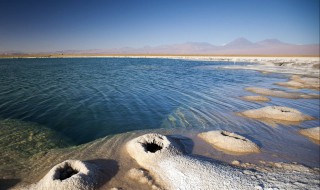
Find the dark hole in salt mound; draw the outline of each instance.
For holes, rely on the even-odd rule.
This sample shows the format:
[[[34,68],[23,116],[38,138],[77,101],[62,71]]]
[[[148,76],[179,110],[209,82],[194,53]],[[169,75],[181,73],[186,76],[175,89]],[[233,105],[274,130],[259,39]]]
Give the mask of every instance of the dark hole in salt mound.
[[[226,132],[221,132],[222,135],[225,136],[239,140],[237,139],[239,139],[243,141],[248,141],[246,139],[242,139],[234,136],[229,136],[231,135],[224,133]]]
[[[226,136],[230,136],[224,132],[221,132],[221,135]]]
[[[151,152],[153,153],[157,152],[157,151],[162,149],[162,147],[155,143],[154,142],[150,143],[146,142],[148,143],[144,143],[143,146],[147,152]]]
[[[62,168],[61,168],[58,170],[57,171],[55,178],[56,179],[62,180],[61,181],[71,177],[72,176],[78,173],[79,171],[76,170],[71,167],[71,166],[67,164]]]

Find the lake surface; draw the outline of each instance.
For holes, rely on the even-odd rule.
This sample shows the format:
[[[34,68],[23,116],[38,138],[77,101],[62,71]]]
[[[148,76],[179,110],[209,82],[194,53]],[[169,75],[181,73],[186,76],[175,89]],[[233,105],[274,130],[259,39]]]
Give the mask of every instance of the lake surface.
[[[256,103],[243,101],[238,97],[253,94],[243,89],[250,86],[290,90],[272,84],[274,83],[287,80],[289,75],[271,74],[263,74],[259,72],[246,70],[229,70],[218,68],[222,65],[247,64],[243,63],[193,61],[189,60],[157,59],[123,58],[48,58],[46,59],[0,59],[0,120],[20,121],[34,124],[59,134],[56,138],[67,139],[70,144],[77,145],[89,142],[105,136],[137,130],[167,128],[183,128],[192,130],[206,130],[223,129],[239,133],[251,139],[257,143],[267,152],[274,154],[281,154],[282,159],[292,161],[298,161],[311,166],[317,166],[319,162],[319,147],[297,133],[299,129],[319,126],[319,120],[308,121],[295,125],[286,125],[271,126],[262,122],[237,116],[234,112],[263,107],[269,105],[278,105],[292,107],[317,118],[319,117],[319,100],[305,99],[294,100],[271,97],[272,101],[267,103]],[[299,91],[317,93],[318,91],[306,90]],[[3,140],[7,136],[0,135]],[[205,66],[214,66],[209,69]],[[2,146],[6,146],[3,142]]]

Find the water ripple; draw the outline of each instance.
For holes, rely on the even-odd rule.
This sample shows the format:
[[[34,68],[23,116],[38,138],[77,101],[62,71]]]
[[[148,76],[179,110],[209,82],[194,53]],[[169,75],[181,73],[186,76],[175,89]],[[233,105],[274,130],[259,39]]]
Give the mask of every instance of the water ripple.
[[[278,152],[291,144],[296,147],[311,146],[309,141],[297,134],[297,129],[310,127],[319,125],[319,120],[305,122],[297,126],[279,126],[274,128],[265,123],[237,116],[235,112],[263,107],[269,105],[281,105],[295,108],[314,117],[319,117],[319,101],[306,99],[292,100],[270,97],[273,101],[265,103],[245,102],[238,97],[253,94],[244,90],[245,87],[254,86],[258,87],[287,89],[273,85],[273,83],[286,80],[289,76],[276,74],[264,75],[259,72],[242,70],[226,70],[215,67],[224,64],[231,64],[224,62],[210,62],[158,59],[90,59],[0,59],[0,118],[10,118],[38,123],[62,133],[78,144],[84,143],[107,135],[142,129],[169,128],[184,128],[204,130],[222,129],[237,132],[259,140],[266,150]],[[308,157],[309,161],[318,158],[314,153],[298,148],[302,153]],[[212,66],[210,70],[204,68],[208,65]],[[296,150],[286,148],[289,153]]]

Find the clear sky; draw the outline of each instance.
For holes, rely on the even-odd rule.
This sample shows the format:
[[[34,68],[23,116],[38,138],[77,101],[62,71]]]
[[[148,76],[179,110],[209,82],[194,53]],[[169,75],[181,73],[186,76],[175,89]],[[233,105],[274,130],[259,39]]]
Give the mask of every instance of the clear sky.
[[[239,37],[244,37],[254,42],[270,38],[276,38],[285,42],[300,44],[312,44],[319,43],[319,0],[206,0],[105,0],[101,1],[95,0],[0,0],[0,51],[13,50],[36,52],[37,51],[49,51],[75,49],[101,49],[123,47],[138,47],[189,42],[207,42],[217,46],[231,41]]]

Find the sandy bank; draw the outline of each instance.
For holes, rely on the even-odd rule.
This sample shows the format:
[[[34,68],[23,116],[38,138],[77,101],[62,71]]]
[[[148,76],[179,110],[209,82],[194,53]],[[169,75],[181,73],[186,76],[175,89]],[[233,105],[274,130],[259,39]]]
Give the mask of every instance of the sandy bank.
[[[320,127],[315,127],[313,128],[303,129],[299,130],[299,133],[307,137],[313,141],[314,142],[320,144]]]
[[[253,87],[249,87],[244,89],[247,90],[247,91],[262,95],[266,96],[270,96],[282,98],[295,99],[319,99],[320,97],[320,95],[318,94],[310,94],[298,92],[288,92],[280,90],[269,89],[263,88]]]
[[[198,134],[199,137],[210,144],[227,153],[236,154],[241,154],[258,153],[260,152],[260,148],[254,143],[250,140],[240,135],[226,131],[207,131],[209,132],[205,132]]]
[[[242,96],[244,97],[239,97],[242,99],[247,101],[262,102],[266,102],[270,101],[270,99],[266,97],[262,96]]]
[[[292,88],[301,89],[311,89],[320,90],[320,80],[319,78],[307,77],[303,77],[295,75],[291,77],[289,81],[285,82],[279,82],[274,84],[278,85]]]
[[[239,113],[237,113],[241,116],[247,117],[255,119],[268,119],[284,121],[291,121],[296,122],[316,119],[312,117],[307,115],[306,115],[295,109],[281,106],[268,106],[262,108],[244,111]]]

